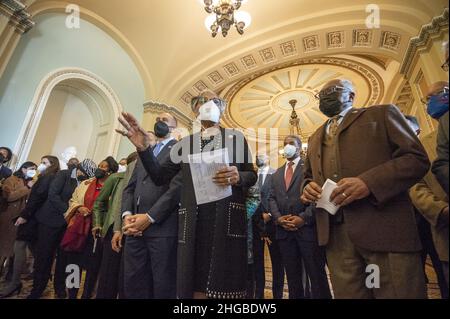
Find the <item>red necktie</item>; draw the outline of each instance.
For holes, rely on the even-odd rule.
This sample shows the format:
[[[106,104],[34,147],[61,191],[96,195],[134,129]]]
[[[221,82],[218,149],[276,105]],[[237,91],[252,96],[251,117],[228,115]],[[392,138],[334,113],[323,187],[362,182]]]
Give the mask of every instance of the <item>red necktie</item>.
[[[288,190],[292,180],[293,176],[294,173],[293,168],[294,163],[292,162],[288,162],[287,166],[288,165],[285,176],[285,182],[286,190]]]

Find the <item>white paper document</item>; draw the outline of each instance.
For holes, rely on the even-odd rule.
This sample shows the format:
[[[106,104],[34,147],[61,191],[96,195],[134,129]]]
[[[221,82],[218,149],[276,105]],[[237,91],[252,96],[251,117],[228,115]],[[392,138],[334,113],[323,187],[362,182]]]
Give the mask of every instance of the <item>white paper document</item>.
[[[329,200],[331,195],[335,188],[337,188],[337,184],[333,181],[329,179],[327,179],[322,188],[322,194],[321,198],[317,201],[316,206],[317,208],[321,208],[326,210],[327,211],[332,215],[336,214],[340,207],[341,206],[337,206]]]
[[[229,162],[228,149],[225,149],[189,155],[189,161],[196,198],[197,205],[199,205],[216,201],[223,199],[232,195],[232,186],[219,186],[213,182],[213,178],[219,170],[223,169],[229,166]]]

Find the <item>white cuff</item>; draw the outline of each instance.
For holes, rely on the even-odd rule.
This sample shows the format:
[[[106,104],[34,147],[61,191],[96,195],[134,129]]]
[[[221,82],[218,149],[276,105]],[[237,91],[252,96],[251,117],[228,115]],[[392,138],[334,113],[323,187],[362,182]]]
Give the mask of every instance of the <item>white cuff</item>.
[[[145,214],[147,215],[151,223],[154,224],[155,222],[155,220],[151,217],[149,213]]]
[[[132,212],[128,211],[127,211],[123,213],[122,214],[122,219],[126,217],[126,216],[133,215]]]

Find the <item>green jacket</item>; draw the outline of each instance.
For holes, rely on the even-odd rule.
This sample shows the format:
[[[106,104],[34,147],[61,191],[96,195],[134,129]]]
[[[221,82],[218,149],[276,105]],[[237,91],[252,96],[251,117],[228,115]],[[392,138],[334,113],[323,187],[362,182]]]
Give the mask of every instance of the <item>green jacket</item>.
[[[93,227],[102,227],[101,236],[105,237],[108,230],[114,223],[117,214],[120,214],[121,202],[125,173],[117,173],[112,175],[108,178],[103,186],[101,191],[94,204],[93,213]]]

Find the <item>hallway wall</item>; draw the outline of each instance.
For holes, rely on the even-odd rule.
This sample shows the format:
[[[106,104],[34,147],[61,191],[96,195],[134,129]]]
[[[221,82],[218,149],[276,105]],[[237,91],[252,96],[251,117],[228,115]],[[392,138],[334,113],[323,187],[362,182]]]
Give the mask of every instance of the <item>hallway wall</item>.
[[[5,145],[12,148],[16,145],[19,134],[37,88],[42,79],[51,72],[57,69],[65,67],[83,68],[95,74],[108,83],[119,98],[124,110],[131,112],[141,119],[143,114],[144,86],[137,69],[130,58],[117,42],[104,32],[89,22],[82,19],[80,29],[67,29],[65,25],[66,16],[57,12],[36,17],[36,26],[22,38],[0,81],[0,117],[2,121],[2,126],[0,134],[0,145]],[[118,157],[126,156],[132,151],[132,147],[127,141],[121,140]]]

